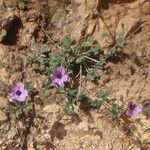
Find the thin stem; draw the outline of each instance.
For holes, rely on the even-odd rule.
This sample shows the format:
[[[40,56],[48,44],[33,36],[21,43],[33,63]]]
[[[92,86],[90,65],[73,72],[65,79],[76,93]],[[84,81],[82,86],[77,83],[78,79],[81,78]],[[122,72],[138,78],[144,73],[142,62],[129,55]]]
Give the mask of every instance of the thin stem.
[[[97,63],[99,63],[99,61],[97,61],[97,60],[87,56],[84,56],[84,57]]]
[[[140,23],[138,27],[133,31],[130,32],[132,33],[129,33],[130,31],[124,35],[124,38],[128,39],[126,38],[130,39],[132,35],[134,35],[137,31],[143,27],[142,25],[144,24]]]
[[[82,81],[82,64],[80,64],[80,69],[79,73],[80,77],[79,82],[79,86],[77,95],[77,99],[78,99],[81,93]]]
[[[103,15],[102,17],[102,13],[100,17],[100,18],[103,23],[106,27],[108,31],[110,36],[111,36],[112,40],[115,41],[115,38],[110,29],[104,20]]]
[[[45,34],[48,38],[50,42],[56,46],[57,48],[61,49],[61,47],[54,42],[50,37],[42,26],[41,27],[41,28]]]

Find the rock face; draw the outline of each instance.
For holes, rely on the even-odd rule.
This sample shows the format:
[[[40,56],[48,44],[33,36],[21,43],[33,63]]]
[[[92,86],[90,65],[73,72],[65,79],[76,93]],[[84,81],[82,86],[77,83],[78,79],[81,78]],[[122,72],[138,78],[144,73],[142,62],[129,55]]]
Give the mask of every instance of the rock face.
[[[125,17],[121,19],[117,27],[116,34],[117,35],[124,35],[122,36],[126,37],[131,33],[135,31],[133,30],[136,30],[141,24],[139,19],[138,18],[134,18],[129,16],[125,16]]]
[[[0,42],[2,42],[6,36],[8,32],[12,26],[15,19],[16,19],[16,15],[10,10],[9,10],[5,12],[8,12],[0,16]]]
[[[0,97],[0,109],[5,108],[8,102],[8,100],[6,98],[2,97]]]
[[[48,0],[31,0],[27,11],[15,10],[7,10],[12,1],[17,3],[17,0],[0,0],[0,41],[5,40],[12,35],[10,31],[15,29],[14,26],[19,18],[21,22],[21,26],[16,34],[16,42],[12,44],[4,44],[4,42],[0,43],[0,150],[10,149],[14,150],[27,149],[32,150],[36,149],[41,150],[49,150],[53,149],[64,150],[107,150],[112,149],[119,150],[124,150],[129,149],[136,150],[140,149],[127,134],[130,129],[130,125],[133,125],[133,133],[139,136],[144,150],[149,149],[150,137],[150,131],[146,128],[150,126],[149,118],[150,116],[150,70],[149,59],[150,53],[149,49],[150,45],[149,27],[150,23],[150,4],[150,0],[62,0],[58,0],[60,3],[72,1],[71,6],[64,6],[58,9],[51,8],[44,12],[47,7],[42,8],[43,2],[45,7]],[[42,51],[43,43],[47,44],[46,49],[52,46],[41,28],[41,25],[49,36],[56,42],[66,35],[70,35],[74,39],[79,42],[86,34],[93,35],[101,46],[104,52],[112,46],[117,35],[120,34],[127,37],[139,25],[140,19],[144,24],[142,30],[137,33],[127,41],[128,48],[121,50],[132,58],[122,58],[116,62],[109,61],[107,65],[104,73],[97,84],[84,80],[82,86],[86,88],[89,92],[85,93],[89,98],[93,99],[96,94],[103,89],[108,89],[111,93],[111,99],[115,99],[118,105],[122,96],[125,103],[129,100],[136,100],[143,105],[143,114],[136,120],[132,120],[132,124],[123,125],[122,118],[119,126],[109,118],[110,114],[104,105],[99,109],[87,109],[86,103],[81,106],[78,101],[74,106],[75,110],[75,114],[70,116],[64,113],[65,97],[61,94],[54,94],[58,92],[54,89],[49,89],[43,92],[43,84],[47,80],[47,76],[32,71],[32,66],[25,65],[29,54],[31,54]],[[6,116],[4,110],[8,102],[6,96],[9,92],[9,85],[14,81],[20,80],[24,82],[31,81],[36,89],[39,90],[39,94],[35,96],[35,100],[34,111],[19,120],[14,118],[10,119]],[[1,5],[5,4],[5,12],[1,13]],[[41,11],[35,10],[35,4],[42,9]],[[133,60],[132,55],[138,55],[137,59]],[[49,0],[50,6],[56,0]],[[144,55],[147,59],[147,65],[143,57]],[[141,102],[141,97],[144,97],[145,101]],[[49,12],[50,10],[54,12],[51,15]],[[133,134],[133,139],[137,138]],[[47,14],[50,17],[47,19]],[[138,143],[139,140],[134,141]],[[19,14],[15,13],[19,11]],[[80,109],[82,106],[83,110]]]
[[[6,117],[5,113],[0,110],[0,122],[3,121],[7,120],[7,115]]]

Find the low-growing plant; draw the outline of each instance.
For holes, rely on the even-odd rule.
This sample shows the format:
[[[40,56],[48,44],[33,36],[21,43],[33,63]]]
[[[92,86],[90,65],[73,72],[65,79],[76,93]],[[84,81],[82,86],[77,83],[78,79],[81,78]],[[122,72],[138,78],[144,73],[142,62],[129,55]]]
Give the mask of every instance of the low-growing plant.
[[[105,60],[104,56],[102,54],[101,49],[99,45],[96,41],[92,42],[87,38],[83,41],[79,43],[75,43],[73,39],[72,40],[70,36],[66,36],[65,38],[60,41],[60,45],[61,49],[57,51],[54,52],[49,50],[45,51],[42,50],[33,54],[32,55],[29,60],[29,64],[37,63],[37,68],[36,66],[35,70],[40,72],[44,74],[51,74],[54,69],[58,66],[65,66],[65,70],[66,69],[68,74],[74,76],[78,74],[79,70],[79,66],[82,65],[83,71],[82,73],[86,75],[88,79],[94,80],[99,77],[99,73],[96,71],[99,69],[103,69],[106,63]],[[45,49],[45,47],[41,48],[44,49]]]
[[[32,103],[27,101],[23,102],[19,102],[15,101],[17,102],[10,102],[5,109],[5,112],[10,115],[15,115],[18,119],[21,115],[25,114],[26,116],[27,114],[32,108]]]
[[[34,87],[32,82],[29,81],[28,83],[27,81],[25,85],[28,90],[28,91],[30,95],[35,94],[39,91]]]
[[[119,101],[121,104],[122,105],[116,104],[118,103],[113,100],[115,99],[109,99],[110,93],[109,91],[105,90],[104,91],[100,91],[97,95],[95,99],[90,101],[90,107],[93,108],[100,108],[102,104],[103,106],[103,103],[106,107],[106,104],[108,109],[109,109],[111,117],[113,120],[117,119],[122,116],[123,113],[124,115],[125,109],[124,111],[123,98],[122,96],[119,100]]]
[[[100,108],[100,107],[102,104],[102,102],[98,99],[93,99],[95,100],[91,100],[89,106],[90,104],[90,107],[95,109]]]
[[[108,102],[108,97],[110,94],[108,91],[104,90],[105,91],[100,91],[97,95],[95,99],[90,101],[90,107],[93,108],[99,108],[104,102]]]
[[[70,115],[75,113],[74,110],[74,105],[77,101],[77,90],[71,89],[67,89],[65,93],[66,99],[67,100],[64,107],[64,111],[68,114],[70,114]]]
[[[17,5],[18,9],[23,10],[25,10],[27,7],[27,0],[17,0]]]
[[[35,66],[34,70],[42,74],[48,75],[52,84],[52,85],[57,87],[58,91],[64,94],[66,98],[66,103],[64,108],[65,112],[70,114],[74,113],[74,106],[77,102],[77,100],[82,101],[82,96],[80,96],[82,92],[78,93],[79,89],[72,82],[66,89],[65,84],[69,79],[74,81],[75,77],[81,80],[80,78],[83,74],[87,80],[91,80],[94,81],[100,77],[99,71],[100,69],[102,73],[108,61],[115,58],[119,56],[119,52],[125,45],[125,39],[121,36],[117,37],[115,42],[112,46],[105,55],[100,46],[93,36],[88,35],[79,42],[74,41],[69,35],[65,37],[59,42],[57,46],[59,49],[54,51],[50,49],[47,45],[43,45],[40,50],[33,53],[29,59],[28,64]],[[121,113],[122,108],[108,99],[110,93],[107,91],[103,91],[98,94],[96,98],[90,101],[89,102],[89,107],[94,108],[99,108],[104,103],[108,104],[108,106],[111,106],[110,109],[113,119],[119,117]],[[106,34],[102,36],[109,36],[109,34]]]
[[[17,82],[13,83],[10,87],[9,96],[8,94],[9,100],[9,102],[5,110],[7,114],[11,115],[15,115],[18,119],[21,115],[25,114],[26,116],[27,114],[32,108],[32,103],[30,99],[29,98],[29,94],[32,94],[33,90],[32,85],[31,87],[31,83],[24,84],[21,82]]]
[[[61,48],[57,51],[51,51],[47,45],[43,45],[40,50],[33,53],[28,62],[29,64],[33,64],[33,63],[37,64],[37,67],[35,67],[35,71],[39,71],[40,73],[50,75],[54,69],[58,66],[64,66],[66,70],[69,75],[75,76],[79,73],[80,65],[82,65],[82,74],[86,76],[88,80],[94,80],[100,77],[98,70],[100,70],[98,69],[104,70],[108,60],[118,57],[120,49],[121,48],[125,46],[125,41],[124,39],[121,35],[116,38],[116,43],[109,49],[107,54],[104,54],[103,51],[98,43],[94,38],[93,36],[86,36],[84,39],[77,43],[69,36],[64,37],[59,43],[59,47]]]
[[[124,112],[124,107],[122,104],[121,106],[116,103],[112,102],[110,103],[111,105],[111,116],[113,120],[118,119]]]

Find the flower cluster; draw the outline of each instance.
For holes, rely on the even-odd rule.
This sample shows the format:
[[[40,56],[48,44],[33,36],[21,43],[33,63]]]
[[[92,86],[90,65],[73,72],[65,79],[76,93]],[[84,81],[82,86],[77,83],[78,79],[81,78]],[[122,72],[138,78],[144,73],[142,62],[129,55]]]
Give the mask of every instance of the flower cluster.
[[[11,84],[9,96],[10,101],[14,101],[21,102],[25,101],[29,94],[27,89],[23,83],[20,82],[16,83],[12,85]],[[56,67],[53,72],[51,76],[52,84],[57,87],[60,86],[64,86],[65,83],[68,82],[68,78],[69,78],[67,74],[66,73],[65,68],[61,67]],[[127,108],[126,115],[130,117],[133,117],[138,115],[142,110],[142,106],[140,104],[133,102],[129,102]]]
[[[19,83],[13,83],[15,84],[11,85],[10,89],[9,98],[10,101],[14,101],[21,102],[25,101],[29,94],[27,88],[25,86],[22,82],[17,82]],[[53,72],[52,77],[51,75],[52,84],[56,86],[63,86],[68,80],[68,75],[66,73],[65,69],[62,67],[56,67]]]

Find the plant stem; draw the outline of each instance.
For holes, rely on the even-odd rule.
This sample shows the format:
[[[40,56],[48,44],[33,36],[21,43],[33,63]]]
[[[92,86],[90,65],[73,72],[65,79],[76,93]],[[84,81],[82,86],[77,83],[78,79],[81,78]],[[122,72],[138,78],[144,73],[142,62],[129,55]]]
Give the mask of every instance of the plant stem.
[[[80,77],[79,82],[79,86],[77,95],[77,99],[78,99],[81,93],[82,81],[82,64],[80,64],[80,69],[79,73]]]
[[[42,26],[41,27],[41,28],[45,34],[48,38],[50,42],[56,46],[57,48],[61,49],[61,47],[54,42],[50,37]]]
[[[97,63],[99,63],[99,61],[90,57],[86,56],[83,56],[86,58]]]

